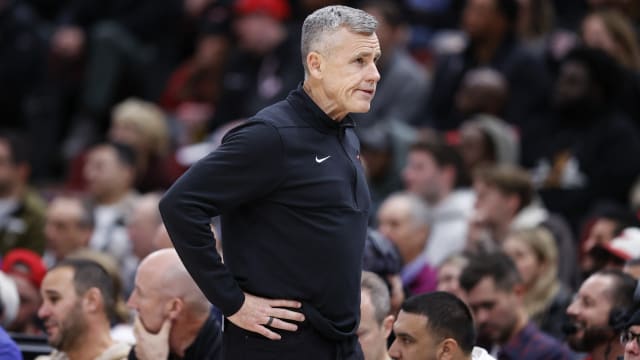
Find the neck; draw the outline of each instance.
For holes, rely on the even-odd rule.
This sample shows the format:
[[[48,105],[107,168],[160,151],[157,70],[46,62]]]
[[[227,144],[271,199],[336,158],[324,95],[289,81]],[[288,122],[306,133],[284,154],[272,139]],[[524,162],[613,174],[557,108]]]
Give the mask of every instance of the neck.
[[[201,315],[192,315],[186,316],[176,321],[175,327],[172,330],[172,336],[170,339],[170,347],[172,352],[182,358],[184,357],[187,349],[192,345],[209,316],[209,313],[205,313]]]
[[[115,191],[111,193],[101,195],[97,197],[97,201],[98,205],[112,205],[116,204],[122,200],[129,194],[129,190],[123,190],[119,191]]]
[[[321,87],[315,87],[310,84],[313,80],[308,79],[303,82],[303,89],[318,107],[333,120],[339,123],[347,114],[336,109],[336,105],[334,101],[328,97]]]
[[[76,341],[74,349],[64,350],[70,360],[88,360],[96,358],[110,347],[114,343],[110,336],[108,325],[106,324],[102,329],[87,329],[83,336]]]
[[[624,346],[614,339],[602,344],[598,346],[592,351],[590,352],[591,360],[610,360],[615,359],[619,356],[624,355]]]
[[[529,321],[529,318],[524,309],[524,308],[521,307],[518,311],[516,323],[511,333],[507,342],[511,341],[512,338],[518,334],[525,328]],[[503,345],[505,344],[500,344]]]

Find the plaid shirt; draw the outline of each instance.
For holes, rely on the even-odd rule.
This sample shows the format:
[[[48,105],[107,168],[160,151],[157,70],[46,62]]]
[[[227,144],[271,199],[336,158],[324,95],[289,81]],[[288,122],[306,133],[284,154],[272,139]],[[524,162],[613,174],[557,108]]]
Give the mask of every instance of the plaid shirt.
[[[526,326],[498,351],[497,360],[572,360],[574,357],[573,353],[562,343],[539,330],[532,322]]]

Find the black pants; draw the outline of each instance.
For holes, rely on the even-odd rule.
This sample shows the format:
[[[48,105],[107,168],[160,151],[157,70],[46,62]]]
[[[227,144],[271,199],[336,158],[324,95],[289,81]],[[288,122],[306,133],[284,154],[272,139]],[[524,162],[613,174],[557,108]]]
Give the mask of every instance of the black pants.
[[[281,340],[270,340],[259,334],[247,331],[236,326],[225,319],[223,337],[223,359],[228,360],[364,360],[357,338],[344,342],[334,342],[323,337],[306,323],[301,324],[296,332],[278,331],[282,338]]]

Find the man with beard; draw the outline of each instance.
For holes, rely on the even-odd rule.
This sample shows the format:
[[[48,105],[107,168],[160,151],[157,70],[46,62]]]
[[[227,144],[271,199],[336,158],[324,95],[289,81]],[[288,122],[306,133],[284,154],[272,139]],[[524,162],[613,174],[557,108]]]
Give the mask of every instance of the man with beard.
[[[463,271],[460,278],[461,287],[465,290],[467,302],[474,315],[480,345],[491,350],[491,354],[500,360],[536,360],[571,359],[572,355],[568,349],[555,339],[543,333],[529,319],[523,304],[524,287],[517,269],[512,260],[506,254],[499,253],[482,254],[472,258],[467,266]]]
[[[115,298],[112,280],[106,271],[98,264],[89,260],[72,259],[61,262],[49,271],[42,282],[41,291],[43,303],[37,314],[44,322],[49,344],[55,349],[50,356],[38,357],[38,360],[69,360],[84,359],[107,360],[126,360],[131,346],[115,342],[111,337],[109,318],[114,310]]]
[[[615,329],[611,324],[611,320],[615,319],[617,314],[623,314],[632,304],[636,281],[629,275],[617,270],[602,270],[592,275],[584,281],[570,306],[566,311],[572,322],[567,328],[568,335],[567,341],[572,350],[589,354],[587,360],[606,360],[615,359],[624,354],[624,345],[618,341],[619,330]]]

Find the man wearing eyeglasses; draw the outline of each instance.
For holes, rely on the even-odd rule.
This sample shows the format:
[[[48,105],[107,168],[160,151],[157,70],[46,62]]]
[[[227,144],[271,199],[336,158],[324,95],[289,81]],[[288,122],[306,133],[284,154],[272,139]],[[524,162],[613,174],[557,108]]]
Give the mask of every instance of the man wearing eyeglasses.
[[[633,314],[627,322],[624,329],[621,334],[620,338],[620,342],[624,347],[624,360],[640,360],[640,308],[633,313]]]

